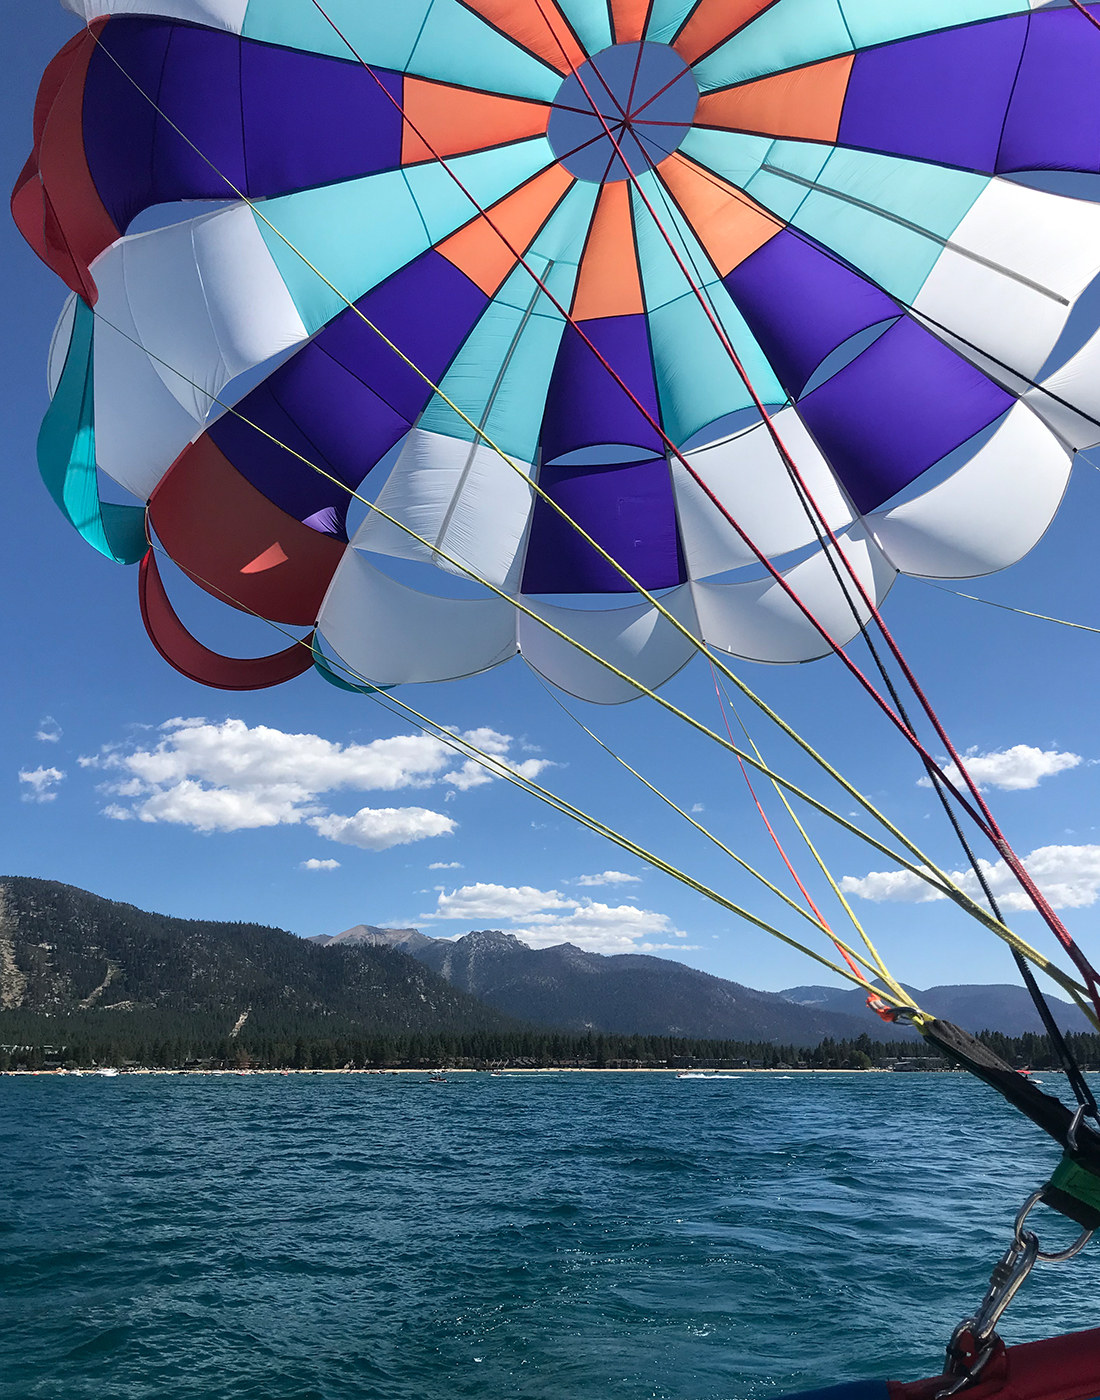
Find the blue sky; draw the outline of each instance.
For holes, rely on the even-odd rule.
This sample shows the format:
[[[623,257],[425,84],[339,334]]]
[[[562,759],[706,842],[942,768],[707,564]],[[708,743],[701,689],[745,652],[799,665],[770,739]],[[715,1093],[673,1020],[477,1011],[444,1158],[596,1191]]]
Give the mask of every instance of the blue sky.
[[[201,689],[164,665],[145,637],[138,610],[135,572],[109,563],[82,543],[57,513],[37,475],[33,446],[46,399],[44,356],[64,291],[5,220],[0,222],[4,511],[1,608],[5,662],[0,708],[0,872],[53,878],[172,915],[267,922],[302,934],[333,933],[359,922],[419,927],[442,936],[501,926],[542,945],[567,939],[602,952],[646,948],[761,988],[831,980],[812,964],[500,781],[470,784],[456,760],[366,699],[341,694],[311,675],[282,688],[239,696]],[[1099,957],[1100,823],[1096,691],[1100,638],[978,606],[902,577],[887,602],[886,615],[961,749],[1002,756],[983,767],[995,811],[1020,854],[1048,850],[1039,862],[1073,932]],[[492,730],[492,744],[569,799],[799,937],[814,932],[754,885],[590,743],[518,660],[472,681],[408,689],[408,703],[463,731]],[[913,757],[834,660],[783,669],[742,664],[743,676],[949,870],[961,868],[956,846]],[[746,858],[791,890],[733,760],[644,702],[614,709],[572,704],[588,725]],[[854,879],[853,900],[896,974],[915,985],[1015,978],[1007,953],[990,935],[945,904],[882,899],[891,882],[865,880],[889,864],[818,819],[811,826],[836,874]],[[1020,565],[964,591],[1098,625],[1094,535],[1100,508],[1100,472],[1079,457],[1065,505],[1048,535]],[[76,25],[52,0],[30,0],[7,23],[6,81],[0,96],[0,173],[9,189],[29,151],[33,97],[43,67]],[[181,612],[208,644],[244,654],[276,650],[269,633],[198,596],[184,596]],[[696,660],[665,689],[669,698],[717,728],[722,723],[706,665]],[[746,712],[754,738],[783,771],[832,797],[803,760]],[[765,800],[816,896],[822,888],[774,801]],[[1036,915],[1017,911],[1011,919],[1024,936],[1050,946]]]

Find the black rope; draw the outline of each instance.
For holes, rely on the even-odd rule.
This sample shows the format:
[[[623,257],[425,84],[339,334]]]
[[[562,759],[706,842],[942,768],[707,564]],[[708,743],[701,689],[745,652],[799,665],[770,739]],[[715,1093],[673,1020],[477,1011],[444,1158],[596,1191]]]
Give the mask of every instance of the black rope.
[[[916,731],[891,675],[871,636],[816,517],[816,512],[791,464],[785,461],[788,476],[875,665],[899,716],[909,733],[917,739]],[[1031,969],[1023,955],[1013,948],[1012,954],[1023,981],[1078,1102],[1094,1120],[1100,1120],[1100,1109]],[[930,758],[921,757],[931,784],[949,820],[994,917],[1000,922],[1004,922],[999,906],[983,869],[966,836],[955,810],[948,797],[946,780],[941,770]]]

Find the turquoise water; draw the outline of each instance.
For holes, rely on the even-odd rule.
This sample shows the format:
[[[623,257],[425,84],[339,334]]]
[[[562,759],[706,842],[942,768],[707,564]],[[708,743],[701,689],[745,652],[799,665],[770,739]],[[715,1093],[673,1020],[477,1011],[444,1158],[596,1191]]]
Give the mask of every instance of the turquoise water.
[[[937,1373],[947,1333],[980,1296],[1021,1200],[1050,1173],[1057,1151],[986,1089],[961,1075],[751,1075],[708,1083],[652,1074],[455,1075],[445,1086],[414,1076],[0,1078],[0,1394],[7,1400],[352,1400],[514,1400],[751,1400],[865,1375],[915,1376]],[[1000,1329],[1011,1342],[1100,1324],[1100,1248],[1080,1260],[1035,1272]],[[1042,1212],[1043,1243],[1064,1243],[1070,1227]]]

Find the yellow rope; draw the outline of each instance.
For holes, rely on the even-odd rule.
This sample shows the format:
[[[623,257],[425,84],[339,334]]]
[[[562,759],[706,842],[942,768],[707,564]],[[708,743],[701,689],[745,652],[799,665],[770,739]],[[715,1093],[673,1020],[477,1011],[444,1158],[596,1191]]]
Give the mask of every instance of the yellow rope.
[[[1095,634],[1100,634],[1100,628],[1085,625],[992,601],[932,583],[931,585],[941,591],[960,598],[978,602],[982,604],[1017,614],[1051,622],[1076,630],[1081,630]]]
[[[809,910],[787,894],[725,844],[714,834],[646,778],[581,721],[539,677],[540,683],[549,696],[578,727],[612,758],[687,822],[797,913],[809,922],[831,941],[839,945],[871,972],[878,973],[880,968],[871,964],[842,940]]]
[[[896,996],[915,1006],[907,992],[888,970],[876,948],[804,827],[780,786],[772,781],[773,786],[782,803],[814,859],[859,935],[875,964],[881,977]],[[741,717],[728,697],[724,697],[757,758],[763,761],[759,749],[746,728]]]

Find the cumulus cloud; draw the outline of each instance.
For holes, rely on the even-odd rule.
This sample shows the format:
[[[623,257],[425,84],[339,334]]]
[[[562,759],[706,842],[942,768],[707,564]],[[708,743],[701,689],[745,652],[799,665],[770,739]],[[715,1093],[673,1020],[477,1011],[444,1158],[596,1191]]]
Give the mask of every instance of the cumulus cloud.
[[[200,717],[178,717],[161,724],[156,744],[140,739],[129,746],[111,745],[78,760],[82,767],[105,773],[101,790],[110,800],[103,813],[111,818],[183,825],[203,834],[288,825],[309,825],[324,838],[373,851],[453,832],[457,822],[427,808],[362,808],[349,817],[329,811],[328,794],[346,791],[419,789],[450,783],[448,795],[490,782],[508,768],[534,777],[550,760],[512,761],[507,757],[515,740],[486,727],[460,734],[490,755],[486,764],[465,760],[441,739],[423,735],[399,735],[366,743],[338,744],[314,734],[296,734],[235,719],[213,724]]]
[[[1053,907],[1057,909],[1090,907],[1100,898],[1100,845],[1053,845],[1038,848],[1025,858],[1023,863]],[[924,903],[946,898],[909,871],[872,872],[862,878],[845,875],[840,882],[842,890],[874,902]],[[1022,911],[1034,908],[1003,860],[991,863],[983,859],[980,863],[987,880],[1001,907],[1007,911]],[[982,894],[977,878],[971,870],[952,872],[952,879],[974,898],[980,899]]]
[[[436,911],[426,917],[439,919],[486,920],[505,921],[526,918],[547,909],[565,909],[573,906],[575,902],[565,898],[557,891],[545,892],[531,886],[509,887],[495,884],[477,883],[459,888],[449,895],[440,891]]]
[[[65,773],[54,767],[46,768],[41,766],[33,770],[20,770],[18,775],[19,783],[26,786],[30,789],[22,794],[22,801],[44,803],[54,801],[57,795],[55,789],[65,778]]]
[[[326,859],[310,858],[300,863],[299,869],[310,871],[323,871],[330,872],[335,870],[341,868],[341,863],[334,859]]]
[[[61,727],[53,716],[45,715],[41,721],[34,737],[41,742],[58,743],[63,732]]]
[[[555,890],[543,891],[531,886],[512,887],[480,883],[459,888],[451,893],[440,891],[435,911],[421,916],[422,920],[451,919],[510,926],[509,930],[533,947],[545,947],[568,941],[590,952],[609,953],[695,950],[696,946],[668,939],[686,939],[686,933],[675,928],[668,916],[628,904],[613,906],[586,898],[574,899]]]
[[[461,862],[453,861],[455,862],[433,862],[428,867],[429,870],[436,870],[459,869],[464,868]]]
[[[594,887],[617,884],[640,882],[640,877],[622,872],[611,870],[606,870],[600,874],[580,876],[576,881],[577,885],[584,887]]]
[[[981,754],[976,747],[968,750],[964,757],[967,770],[980,789],[996,788],[1008,791],[1035,789],[1042,779],[1076,767],[1082,763],[1082,756],[1069,752],[1061,752],[1020,744],[1004,750]],[[947,778],[959,787],[964,782],[955,763],[942,765],[942,770]],[[932,787],[932,780],[926,776],[918,780],[919,786]]]
[[[434,811],[418,807],[363,809],[349,817],[332,814],[308,819],[309,823],[322,837],[366,850],[379,851],[433,837],[453,833],[457,825],[452,819]]]

